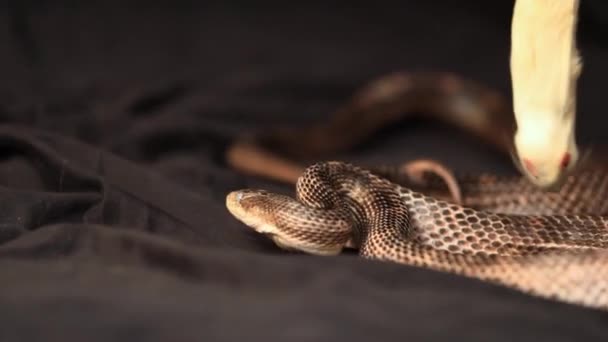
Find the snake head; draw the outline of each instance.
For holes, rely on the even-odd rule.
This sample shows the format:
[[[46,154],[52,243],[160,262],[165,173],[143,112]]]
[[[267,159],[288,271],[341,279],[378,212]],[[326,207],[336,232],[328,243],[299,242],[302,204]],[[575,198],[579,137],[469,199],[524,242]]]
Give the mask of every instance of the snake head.
[[[230,192],[226,198],[226,207],[234,217],[257,232],[268,236],[282,249],[297,251],[318,255],[334,255],[339,254],[348,242],[351,235],[351,226],[349,221],[340,215],[333,212],[307,207],[293,198],[283,195],[255,189],[246,189]]]
[[[226,198],[226,206],[230,213],[237,219],[260,233],[271,233],[276,230],[273,218],[273,213],[278,205],[276,197],[281,195],[270,194],[267,190],[251,189],[245,189],[236,191],[229,193]]]

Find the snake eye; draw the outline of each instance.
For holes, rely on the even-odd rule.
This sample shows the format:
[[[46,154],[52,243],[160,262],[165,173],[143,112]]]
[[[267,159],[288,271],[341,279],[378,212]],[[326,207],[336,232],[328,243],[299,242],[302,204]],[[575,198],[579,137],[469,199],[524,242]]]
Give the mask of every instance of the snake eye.
[[[560,163],[560,167],[563,169],[567,167],[570,163],[571,158],[570,153],[565,153],[562,158],[561,162]]]
[[[536,169],[533,163],[528,159],[524,158],[523,161],[524,166],[532,175],[536,176]]]

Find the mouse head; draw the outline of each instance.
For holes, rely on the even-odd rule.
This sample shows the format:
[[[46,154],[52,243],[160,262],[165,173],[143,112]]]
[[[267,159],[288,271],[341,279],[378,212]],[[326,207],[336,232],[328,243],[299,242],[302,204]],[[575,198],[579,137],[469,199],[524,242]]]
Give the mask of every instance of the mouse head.
[[[534,118],[525,120],[519,124],[514,140],[518,162],[524,175],[531,181],[539,187],[548,188],[558,185],[563,179],[565,175],[575,167],[579,158],[579,152],[576,144],[574,130],[574,121],[571,117],[554,119],[546,115],[526,115],[526,118]]]

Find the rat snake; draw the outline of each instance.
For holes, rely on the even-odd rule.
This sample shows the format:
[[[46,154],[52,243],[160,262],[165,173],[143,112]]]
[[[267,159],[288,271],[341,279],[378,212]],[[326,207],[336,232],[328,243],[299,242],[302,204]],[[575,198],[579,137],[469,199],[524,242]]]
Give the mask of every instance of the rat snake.
[[[384,128],[408,119],[434,120],[454,127],[479,137],[491,147],[503,153],[512,154],[513,148],[512,137],[515,131],[514,116],[508,104],[499,92],[476,82],[450,73],[421,71],[417,72],[395,72],[372,81],[357,91],[345,105],[339,107],[326,121],[305,125],[266,127],[262,130],[240,136],[227,149],[225,158],[228,164],[239,171],[293,184],[307,165],[359,146]]]
[[[608,174],[602,167],[580,168],[567,176],[557,191],[540,190],[521,177],[500,177],[495,175],[455,176],[461,196],[456,202],[439,177],[427,174],[423,179],[415,179],[401,168],[385,167],[365,168],[338,161],[316,162],[305,168],[282,157],[276,151],[270,152],[268,142],[289,142],[294,136],[295,131],[279,135],[280,130],[239,141],[231,149],[233,166],[249,172],[256,172],[255,168],[244,169],[236,157],[248,150],[248,158],[278,161],[290,167],[277,173],[267,166],[265,175],[296,183],[296,198],[256,189],[235,190],[226,196],[226,206],[233,216],[258,232],[270,236],[279,247],[319,255],[336,255],[345,248],[356,248],[363,257],[453,273],[511,287],[529,294],[608,311],[608,204],[605,199],[608,188]],[[292,156],[322,156],[321,152],[334,151],[353,146],[375,129],[407,113],[412,99],[403,96],[405,87],[410,92],[414,83],[402,73],[384,79],[362,92],[342,114],[335,115],[332,122],[301,130],[299,138],[327,133],[332,125],[344,124],[348,113],[382,112],[374,125],[356,128],[349,141],[341,142],[335,137],[327,137],[328,145],[326,150],[319,144],[282,145],[283,149],[292,149]],[[443,84],[443,91],[435,94],[435,111],[428,111],[441,120],[459,124],[463,128],[476,132],[504,151],[508,144],[503,135],[491,134],[484,128],[494,125],[505,127],[505,121],[488,120],[492,111],[475,111],[470,109],[489,107],[471,104],[446,114],[445,107],[455,108],[453,87],[449,101]],[[486,91],[481,99],[494,105],[494,112],[506,113],[498,97]],[[428,86],[422,94],[433,93]],[[486,120],[471,120],[471,116]]]

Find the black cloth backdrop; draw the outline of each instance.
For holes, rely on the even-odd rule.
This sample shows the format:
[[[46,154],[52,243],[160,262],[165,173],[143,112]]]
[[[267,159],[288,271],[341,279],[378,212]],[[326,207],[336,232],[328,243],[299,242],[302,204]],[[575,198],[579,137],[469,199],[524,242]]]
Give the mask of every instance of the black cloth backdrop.
[[[234,220],[223,207],[227,191],[245,187],[260,187],[290,193],[293,188],[235,172],[226,166],[221,153],[235,135],[276,123],[301,123],[322,119],[367,81],[392,71],[425,69],[452,71],[495,87],[510,97],[508,62],[511,1],[379,1],[363,3],[259,2],[255,5],[232,2],[105,2],[101,4],[72,1],[16,1],[2,7],[0,113],[0,341],[227,341],[412,340],[441,341],[461,338],[471,341],[607,341],[608,314],[540,299],[468,279],[403,266],[366,261],[349,254],[331,259],[284,253]],[[460,171],[514,172],[508,157],[498,156],[471,137],[428,122],[406,122],[339,158],[363,164],[394,163],[417,157],[435,157]],[[581,47],[585,62],[579,101],[579,140],[586,145],[602,144],[606,127],[603,83],[608,73],[608,47],[599,2],[582,1],[586,15],[581,20]]]

